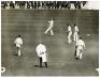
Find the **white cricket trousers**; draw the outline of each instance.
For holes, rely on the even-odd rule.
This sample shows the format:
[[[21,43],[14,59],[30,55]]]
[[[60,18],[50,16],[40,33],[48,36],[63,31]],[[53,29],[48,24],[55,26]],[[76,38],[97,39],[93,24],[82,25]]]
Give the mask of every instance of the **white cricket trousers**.
[[[83,49],[81,49],[77,47],[76,50],[76,58],[82,59],[83,55]]]
[[[70,32],[72,31],[68,32],[68,37],[67,37],[69,45],[72,41],[71,36],[72,36],[72,32]]]
[[[49,31],[51,35],[55,35],[54,34],[52,27],[50,27],[43,33],[47,34]]]
[[[78,32],[74,32],[73,36],[73,40],[76,41],[80,38],[79,37]]]
[[[21,51],[21,47],[17,47],[17,52],[18,56],[21,56],[22,55]]]

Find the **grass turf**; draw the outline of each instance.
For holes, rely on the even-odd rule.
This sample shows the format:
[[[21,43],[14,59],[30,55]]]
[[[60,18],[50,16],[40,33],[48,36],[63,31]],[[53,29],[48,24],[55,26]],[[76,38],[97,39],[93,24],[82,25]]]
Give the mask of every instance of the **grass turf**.
[[[98,74],[95,69],[97,68],[99,63],[98,62],[99,46],[98,41],[99,43],[98,36],[98,15],[99,17],[98,11],[88,11],[77,10],[71,11],[65,10],[61,11],[57,10],[48,10],[44,11],[34,10],[2,10],[1,13],[1,27],[2,51],[2,66],[6,67],[6,72],[1,76],[98,76]],[[86,43],[86,45],[87,49],[85,50],[84,55],[82,60],[75,60],[74,57],[74,43],[73,43],[69,45],[67,43],[67,34],[65,31],[67,27],[66,24],[69,23],[72,25],[75,23],[79,26],[80,31],[83,38]],[[37,44],[38,44],[40,40],[47,46],[48,60],[48,68],[43,68],[35,67],[35,65],[38,65],[38,60],[35,52],[35,48]],[[24,40],[24,44],[22,49],[23,55],[22,57],[18,57],[14,56],[16,49],[14,45],[14,41],[15,37],[19,34],[21,34]],[[45,31],[48,25],[47,21],[53,17],[55,20],[54,27],[54,31],[55,35],[53,36],[48,35],[44,35],[44,31]],[[88,33],[92,35],[89,37],[86,36],[87,32]]]

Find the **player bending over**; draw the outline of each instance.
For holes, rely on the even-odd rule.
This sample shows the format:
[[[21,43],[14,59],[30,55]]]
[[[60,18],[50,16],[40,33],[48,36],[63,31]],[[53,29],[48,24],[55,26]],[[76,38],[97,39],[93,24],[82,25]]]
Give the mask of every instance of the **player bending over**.
[[[82,59],[83,53],[84,48],[85,50],[85,43],[82,39],[81,37],[76,41],[75,46],[75,58],[78,59]]]
[[[14,43],[17,49],[17,55],[20,56],[22,55],[21,49],[23,44],[23,40],[21,36],[22,35],[18,35],[15,40]]]

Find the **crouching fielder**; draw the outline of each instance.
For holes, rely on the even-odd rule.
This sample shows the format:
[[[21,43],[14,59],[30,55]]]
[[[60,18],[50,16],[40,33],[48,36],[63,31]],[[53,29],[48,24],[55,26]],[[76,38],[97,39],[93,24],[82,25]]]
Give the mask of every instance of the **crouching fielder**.
[[[85,43],[82,39],[81,37],[76,41],[75,48],[75,58],[78,59],[82,59],[83,53],[84,48],[85,50]]]
[[[47,55],[46,50],[46,46],[40,43],[40,44],[37,45],[36,50],[37,55],[40,61],[40,67],[42,67],[42,63],[44,63],[46,68],[48,67],[47,64]]]
[[[52,18],[49,22],[48,20],[49,25],[47,29],[44,33],[47,34],[49,31],[52,37],[54,35],[53,28],[54,24],[54,20]]]
[[[17,49],[17,55],[20,56],[22,55],[21,49],[23,44],[23,40],[21,36],[22,35],[18,35],[18,38],[17,36],[14,42],[15,45]]]

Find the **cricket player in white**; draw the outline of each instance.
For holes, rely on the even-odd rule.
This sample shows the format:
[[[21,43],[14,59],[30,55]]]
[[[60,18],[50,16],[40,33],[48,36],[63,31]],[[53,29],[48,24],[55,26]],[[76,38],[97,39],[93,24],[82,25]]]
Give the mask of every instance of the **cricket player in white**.
[[[44,63],[46,68],[47,68],[47,55],[46,50],[46,46],[41,43],[37,45],[36,50],[37,56],[39,57],[40,61],[40,67],[42,67],[42,63]]]
[[[74,25],[74,28],[73,39],[75,42],[79,39],[79,35],[78,32],[79,34],[79,30],[78,26]]]
[[[17,55],[20,56],[22,55],[21,48],[23,44],[23,38],[22,40],[21,35],[17,35],[19,36],[15,39],[14,43],[17,49]]]
[[[80,39],[77,40],[75,46],[75,55],[76,59],[82,59],[83,53],[84,48],[85,50],[85,43],[80,36]]]
[[[68,32],[68,36],[67,37],[69,45],[72,41],[71,37],[72,35],[72,30],[70,25],[69,25],[67,30]]]
[[[53,30],[54,24],[54,20],[52,18],[49,22],[48,20],[49,26],[45,32],[43,33],[47,34],[49,31],[52,37],[54,34]]]

